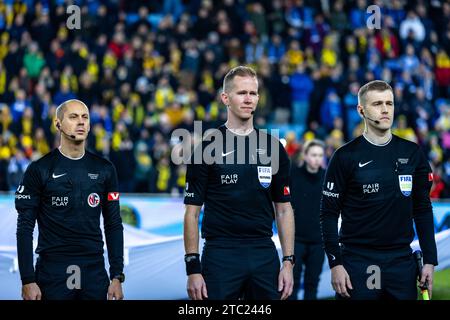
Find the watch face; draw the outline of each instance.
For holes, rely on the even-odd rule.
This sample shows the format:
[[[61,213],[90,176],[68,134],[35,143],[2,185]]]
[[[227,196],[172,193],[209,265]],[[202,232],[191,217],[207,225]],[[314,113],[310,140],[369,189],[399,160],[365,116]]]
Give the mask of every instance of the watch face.
[[[294,266],[295,262],[295,256],[293,255],[291,256],[287,256],[283,258],[283,261],[288,261],[292,263]]]
[[[125,280],[125,276],[122,272],[122,274],[120,274],[114,277],[114,279],[116,279],[120,281],[122,284]]]

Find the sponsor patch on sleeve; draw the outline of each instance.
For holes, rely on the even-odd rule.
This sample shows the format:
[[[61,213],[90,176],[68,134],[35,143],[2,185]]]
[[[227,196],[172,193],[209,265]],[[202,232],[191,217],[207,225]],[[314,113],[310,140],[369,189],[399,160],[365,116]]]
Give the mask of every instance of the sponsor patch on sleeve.
[[[284,196],[286,196],[290,195],[290,191],[289,186],[284,186]]]
[[[108,201],[118,201],[120,196],[119,197],[119,192],[109,192],[108,195]]]
[[[430,182],[434,180],[434,178],[433,173],[429,173],[428,176],[428,181],[430,181]]]

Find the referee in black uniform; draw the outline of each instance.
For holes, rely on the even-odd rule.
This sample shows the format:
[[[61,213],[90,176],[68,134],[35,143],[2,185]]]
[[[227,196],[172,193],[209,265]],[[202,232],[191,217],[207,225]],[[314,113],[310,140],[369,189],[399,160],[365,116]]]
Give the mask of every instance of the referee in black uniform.
[[[195,152],[200,152],[200,156],[210,148],[213,141],[221,146],[215,157],[216,161],[208,164],[203,156],[201,163],[188,164],[185,199],[186,209],[184,223],[185,258],[188,277],[187,289],[190,298],[201,300],[206,298],[215,300],[230,299],[286,299],[292,292],[293,283],[294,245],[294,217],[290,202],[289,185],[289,160],[283,147],[278,140],[267,134],[263,134],[253,127],[253,115],[259,98],[257,75],[251,68],[241,66],[230,70],[224,79],[222,101],[228,108],[227,122],[213,133],[211,142],[204,141],[201,148],[197,148]],[[276,220],[283,254],[283,266],[280,272],[280,262],[276,248],[271,238],[274,215]],[[204,203],[204,215],[202,223],[202,236],[205,240],[201,261],[199,257],[198,245],[199,237],[198,226],[200,209]],[[270,162],[261,160],[267,156]],[[256,136],[257,144],[252,143]]]
[[[321,193],[325,171],[321,168],[324,158],[324,142],[314,139],[306,142],[303,147],[302,153],[303,155],[302,164],[297,163],[293,163],[291,170],[290,189],[295,218],[295,249],[296,263],[294,269],[294,286],[293,293],[289,299],[296,300],[300,286],[302,275],[303,273],[304,300],[313,300],[317,299],[317,290],[324,261],[325,255],[323,248],[319,221]]]
[[[89,111],[86,105],[78,100],[69,100],[57,107],[55,125],[61,133],[60,146],[40,159],[30,164],[15,194],[15,204],[18,212],[17,229],[17,246],[19,265],[22,283],[22,297],[26,300],[50,299],[55,300],[90,299],[99,300],[124,298],[121,284],[124,280],[123,269],[123,228],[120,215],[118,185],[116,172],[112,163],[85,150],[85,142],[90,129]],[[109,278],[104,265],[102,233],[100,227],[100,214],[103,215],[106,241],[110,266]],[[39,235],[36,252],[39,256],[34,269],[33,262],[33,231],[37,220]]]
[[[417,144],[400,138],[391,133],[394,113],[394,98],[391,86],[385,82],[376,80],[365,84],[358,92],[358,111],[365,122],[365,131],[362,135],[336,150],[329,164],[324,182],[321,209],[321,224],[325,249],[332,274],[332,284],[338,298],[373,300],[378,299],[417,299],[417,282],[418,270],[409,246],[414,237],[413,221],[414,222],[423,254],[424,264],[420,278],[421,285],[427,283],[431,295],[434,267],[437,263],[437,251],[434,236],[433,214],[429,194],[433,177],[431,169],[424,154]],[[339,214],[342,219],[341,228],[338,235],[338,222]]]

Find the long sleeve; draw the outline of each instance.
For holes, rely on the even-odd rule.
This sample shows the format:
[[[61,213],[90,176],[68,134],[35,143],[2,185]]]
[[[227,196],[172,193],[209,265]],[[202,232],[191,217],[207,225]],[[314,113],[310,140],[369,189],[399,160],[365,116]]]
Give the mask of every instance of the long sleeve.
[[[324,183],[322,193],[320,213],[320,221],[324,248],[327,255],[330,268],[343,263],[342,262],[339,242],[338,227],[338,220],[341,212],[344,193],[346,186],[346,178],[344,172],[345,168],[340,158],[339,150],[336,151],[331,159],[325,175]]]
[[[118,185],[118,180],[116,171],[113,165],[111,164],[108,170],[108,177],[105,183],[105,201],[103,203],[102,212],[104,219],[104,225],[106,242],[110,267],[110,276],[111,278],[123,272],[123,260],[124,246],[123,227],[120,212]]]
[[[41,180],[36,163],[31,163],[27,169],[20,184],[15,193],[15,206],[18,213],[16,234],[18,259],[21,278],[23,284],[35,282],[35,276],[33,262],[33,233],[38,213],[40,201]]]
[[[413,216],[420,245],[423,254],[424,264],[438,265],[437,251],[434,234],[434,224],[432,207],[429,195],[432,184],[432,174],[431,169],[423,152],[419,148],[415,154],[418,164],[414,173],[413,182]]]
[[[194,152],[191,158],[191,162],[187,165],[186,180],[186,186],[185,191],[184,204],[202,206],[205,200],[206,191],[208,180],[208,166],[202,159],[200,163],[195,163],[196,156],[195,158],[196,153],[200,153],[199,159],[202,155],[203,149],[203,144],[197,147]]]
[[[290,178],[290,161],[288,157],[287,153],[281,143],[277,141],[278,146],[279,150],[279,165],[278,172],[274,175],[272,185],[272,198],[274,202],[278,203],[291,202],[291,197],[289,188]]]

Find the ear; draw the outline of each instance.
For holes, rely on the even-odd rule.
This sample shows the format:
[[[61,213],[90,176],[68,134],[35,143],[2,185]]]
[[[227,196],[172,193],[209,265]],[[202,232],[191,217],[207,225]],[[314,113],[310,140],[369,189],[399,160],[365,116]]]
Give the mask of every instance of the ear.
[[[357,110],[361,118],[364,118],[364,112],[363,107],[362,105],[358,105],[357,108]]]
[[[229,98],[227,93],[223,92],[221,94],[221,99],[222,103],[228,107],[229,105]]]
[[[58,130],[60,130],[60,124],[59,120],[55,119],[55,125]]]

